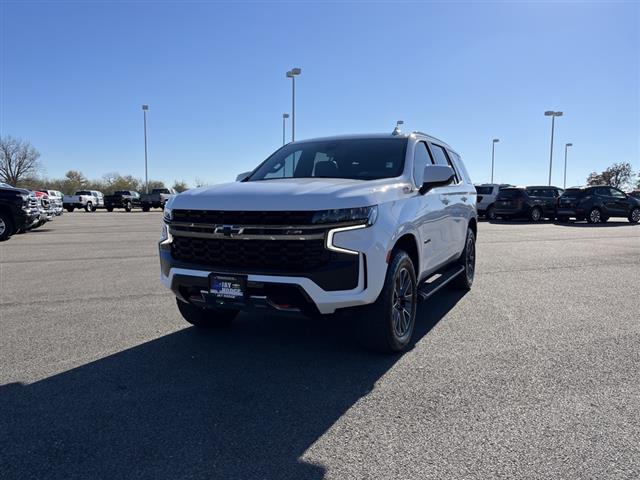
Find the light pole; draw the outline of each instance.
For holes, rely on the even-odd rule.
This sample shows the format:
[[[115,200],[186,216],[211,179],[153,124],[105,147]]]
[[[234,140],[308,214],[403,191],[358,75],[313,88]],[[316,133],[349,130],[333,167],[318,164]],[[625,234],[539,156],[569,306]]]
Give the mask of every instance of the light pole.
[[[145,164],[145,193],[149,193],[148,186],[148,163],[147,156],[148,158],[147,151],[147,113],[149,106],[143,103],[142,108],[144,120],[144,142]]]
[[[283,113],[282,118],[282,141],[283,147],[285,144],[285,123],[287,118],[289,118],[289,114],[287,113]]]
[[[565,146],[564,166],[564,177],[563,188],[566,189],[566,181],[567,163],[567,153],[568,147],[572,147],[574,145],[571,143],[566,143]]]
[[[554,128],[555,118],[563,115],[563,112],[559,111],[546,111],[544,116],[551,116],[552,118],[551,134],[550,155],[549,178],[549,186],[551,186],[552,168],[553,149],[554,133]]]
[[[286,72],[286,77],[292,79],[292,101],[291,118],[292,118],[291,122],[292,137],[292,141],[295,141],[295,77],[301,74],[301,68],[292,68],[290,71]]]
[[[494,181],[494,164],[495,148],[495,144],[499,142],[500,140],[496,138],[492,140],[492,154],[491,173],[491,181],[492,185]]]

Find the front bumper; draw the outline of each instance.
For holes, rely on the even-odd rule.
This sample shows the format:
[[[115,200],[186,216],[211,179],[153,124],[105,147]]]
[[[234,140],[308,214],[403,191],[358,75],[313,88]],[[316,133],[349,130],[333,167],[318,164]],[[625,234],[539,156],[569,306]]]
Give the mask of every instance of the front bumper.
[[[351,257],[354,262],[332,262],[320,271],[310,272],[263,272],[239,269],[222,269],[211,266],[180,262],[172,256],[171,245],[173,239],[170,234],[159,246],[162,283],[181,299],[202,306],[214,306],[209,295],[209,280],[212,273],[223,273],[247,276],[247,301],[241,305],[234,305],[233,308],[248,310],[265,306],[277,310],[298,311],[304,314],[330,314],[339,309],[370,304],[376,300],[382,288],[386,272],[386,249],[380,242],[383,232],[375,226],[351,231],[342,231],[335,234],[332,241],[334,245],[359,252]]]

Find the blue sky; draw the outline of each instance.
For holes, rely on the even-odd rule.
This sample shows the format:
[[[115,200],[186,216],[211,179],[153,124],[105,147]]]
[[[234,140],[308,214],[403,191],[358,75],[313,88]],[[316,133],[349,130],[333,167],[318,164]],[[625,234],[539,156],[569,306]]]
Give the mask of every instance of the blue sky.
[[[489,181],[492,137],[501,138],[496,150],[496,181],[522,184],[547,183],[551,120],[542,114],[549,109],[566,112],[556,123],[553,183],[562,185],[563,145],[571,141],[567,184],[583,183],[589,172],[619,161],[629,161],[640,171],[640,7],[638,3],[550,2],[361,3],[173,2],[0,1],[0,134],[28,139],[39,149],[48,177],[60,177],[69,169],[78,169],[92,179],[114,171],[144,176],[144,159],[141,103],[149,103],[149,177],[170,182],[180,178],[193,185],[196,178],[209,183],[232,180],[236,173],[252,168],[281,144],[281,114],[290,110],[290,84],[284,73],[295,65],[304,70],[297,82],[297,139],[334,134],[391,131],[397,119],[404,119],[406,129],[426,131],[452,144],[462,155],[475,182]]]

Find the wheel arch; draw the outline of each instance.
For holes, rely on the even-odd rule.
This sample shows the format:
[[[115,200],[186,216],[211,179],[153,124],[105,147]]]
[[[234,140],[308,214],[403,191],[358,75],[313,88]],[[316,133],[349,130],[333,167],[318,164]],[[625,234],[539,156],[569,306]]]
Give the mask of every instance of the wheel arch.
[[[474,236],[477,240],[477,219],[474,217],[470,219],[468,224],[468,228],[470,228],[474,234]]]
[[[420,270],[420,256],[418,246],[418,242],[415,236],[411,233],[406,233],[399,237],[396,241],[391,251],[396,251],[394,250],[400,249],[404,250],[409,256],[413,262],[415,271],[418,277]]]

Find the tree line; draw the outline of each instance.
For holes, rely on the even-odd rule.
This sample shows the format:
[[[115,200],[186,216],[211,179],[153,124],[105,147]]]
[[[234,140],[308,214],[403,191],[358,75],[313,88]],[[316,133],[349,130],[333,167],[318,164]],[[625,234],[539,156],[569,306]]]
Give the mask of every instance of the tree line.
[[[145,191],[145,183],[142,179],[129,175],[122,175],[117,172],[107,173],[99,179],[89,179],[78,170],[69,170],[63,178],[52,179],[41,176],[42,168],[39,161],[40,153],[29,142],[9,136],[0,138],[0,181],[20,188],[58,190],[66,194],[72,194],[79,190],[95,190],[103,192],[111,192],[119,190],[132,190],[140,192]],[[166,188],[165,182],[157,180],[149,180],[149,190],[156,188]],[[179,192],[187,190],[189,186],[183,181],[175,181],[172,187]]]
[[[122,175],[116,172],[106,174],[99,180],[89,180],[80,171],[69,170],[62,179],[49,179],[40,177],[41,167],[39,161],[40,153],[27,141],[7,136],[0,138],[0,181],[23,188],[59,190],[66,194],[71,194],[79,190],[96,190],[104,192],[110,192],[118,190],[126,190],[145,191],[145,185],[143,181],[130,175]],[[589,185],[608,185],[625,190],[631,188],[640,189],[640,171],[635,175],[631,163],[616,163],[601,172],[592,172],[585,181]],[[172,187],[179,192],[185,191],[189,186],[183,181],[175,181]],[[149,189],[166,187],[163,181],[149,180]],[[196,179],[197,186],[201,186],[203,182]]]

